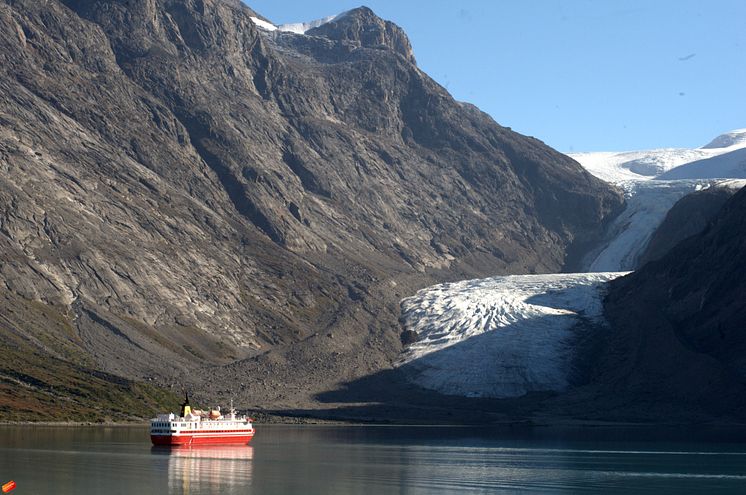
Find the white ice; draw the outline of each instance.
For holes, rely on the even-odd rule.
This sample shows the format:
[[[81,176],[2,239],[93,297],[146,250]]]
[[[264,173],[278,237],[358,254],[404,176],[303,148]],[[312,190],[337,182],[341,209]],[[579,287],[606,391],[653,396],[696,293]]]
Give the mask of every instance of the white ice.
[[[571,155],[591,173],[620,187],[624,190],[627,207],[609,226],[602,242],[585,258],[584,269],[592,272],[631,270],[635,268],[638,260],[653,234],[673,205],[684,196],[698,190],[713,186],[727,185],[720,178],[746,178],[746,128],[722,134],[703,147],[692,149],[660,149],[647,151],[582,153]]]
[[[603,241],[586,258],[583,269],[590,272],[627,271],[635,269],[639,258],[645,250],[650,239],[673,205],[686,195],[719,184],[720,181],[704,179],[700,180],[650,181],[630,180],[616,184],[624,189],[627,204],[625,210],[614,220],[605,233]]]
[[[593,273],[507,276],[437,285],[420,291],[414,296],[402,301],[402,315],[406,328],[418,332],[419,340],[408,348],[399,363],[414,382],[422,387],[453,395],[488,397],[516,397],[532,391],[562,391],[568,387],[572,369],[574,336],[581,321],[602,326],[602,307],[603,283],[625,273]]]
[[[289,23],[278,26],[278,29],[282,31],[292,32],[298,34],[305,34],[309,30],[315,28],[332,21],[337,20],[345,15],[348,12],[344,12],[339,14],[322,18],[308,22],[296,23]]]

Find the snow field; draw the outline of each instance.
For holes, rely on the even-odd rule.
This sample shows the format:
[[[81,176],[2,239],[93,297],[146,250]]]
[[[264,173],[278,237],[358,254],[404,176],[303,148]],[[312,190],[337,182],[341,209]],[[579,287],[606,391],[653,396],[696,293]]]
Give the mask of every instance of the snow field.
[[[675,168],[657,177],[656,180],[660,181],[665,180],[688,179],[693,179],[709,177],[726,178],[746,178],[746,148],[742,148],[709,158],[688,163]]]
[[[667,179],[698,179],[732,177],[737,178],[746,178],[746,167],[739,167],[746,154],[734,153],[746,148],[746,129],[739,129],[722,134],[703,147],[693,149],[675,148],[619,152],[589,152],[568,154],[594,175],[608,182],[615,183],[631,180],[648,180],[656,178]],[[702,163],[687,175],[665,177],[677,169],[682,168],[693,162]]]

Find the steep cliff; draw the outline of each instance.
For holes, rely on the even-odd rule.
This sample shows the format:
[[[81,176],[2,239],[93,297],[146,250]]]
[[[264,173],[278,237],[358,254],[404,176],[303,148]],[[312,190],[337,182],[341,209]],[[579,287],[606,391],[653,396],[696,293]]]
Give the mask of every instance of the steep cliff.
[[[654,233],[639,260],[639,267],[650,261],[658,260],[683,240],[702,231],[717,214],[725,203],[738,190],[728,187],[711,187],[685,196],[681,199],[669,210],[664,220]]]
[[[709,417],[743,419],[746,399],[746,307],[743,303],[746,297],[746,262],[742,256],[746,246],[746,189],[742,189],[729,200],[702,232],[681,242],[667,254],[630,275],[611,282],[604,309],[611,323],[604,352],[600,355],[591,390],[595,390],[593,405],[609,417],[637,417],[649,420],[668,421]]]

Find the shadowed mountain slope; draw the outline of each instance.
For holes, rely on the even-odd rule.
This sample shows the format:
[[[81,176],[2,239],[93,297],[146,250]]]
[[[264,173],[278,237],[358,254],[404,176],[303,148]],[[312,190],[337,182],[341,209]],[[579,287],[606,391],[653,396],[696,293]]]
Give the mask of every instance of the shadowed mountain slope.
[[[702,231],[718,213],[722,207],[738,190],[730,187],[710,187],[701,191],[697,191],[682,198],[671,208],[663,221],[652,236],[639,261],[639,266],[643,266],[647,262],[659,259],[685,239]]]
[[[593,386],[595,402],[610,418],[617,414],[662,421],[711,415],[721,418],[744,418],[744,403],[746,399],[746,308],[746,262],[743,255],[746,249],[746,189],[742,189],[730,199],[702,232],[683,241],[659,260],[651,262],[631,275],[612,281],[604,307],[611,324],[605,351],[600,357]]]

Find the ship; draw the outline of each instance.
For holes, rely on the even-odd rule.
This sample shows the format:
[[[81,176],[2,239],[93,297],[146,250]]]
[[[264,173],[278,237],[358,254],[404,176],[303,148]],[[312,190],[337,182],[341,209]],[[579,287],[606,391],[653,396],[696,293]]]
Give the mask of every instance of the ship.
[[[252,423],[253,419],[246,416],[239,416],[231,404],[228,414],[223,415],[219,406],[208,411],[192,409],[189,403],[188,394],[185,394],[185,400],[181,407],[180,417],[172,413],[159,415],[150,421],[150,436],[153,444],[173,446],[215,444],[248,444],[254,435],[255,431]]]

